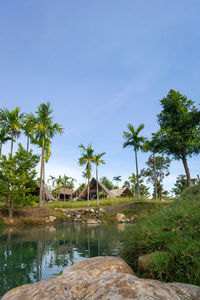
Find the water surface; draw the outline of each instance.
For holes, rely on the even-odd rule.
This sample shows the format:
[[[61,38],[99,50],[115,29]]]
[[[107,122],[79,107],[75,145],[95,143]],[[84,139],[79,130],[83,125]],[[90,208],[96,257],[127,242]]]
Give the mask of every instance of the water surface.
[[[114,255],[118,255],[119,251],[122,246],[120,239],[124,230],[126,225],[122,224],[107,225],[62,224],[44,227],[21,229],[8,228],[0,233],[0,297],[12,288],[25,284],[33,283],[59,274],[63,269],[83,259],[96,256]]]

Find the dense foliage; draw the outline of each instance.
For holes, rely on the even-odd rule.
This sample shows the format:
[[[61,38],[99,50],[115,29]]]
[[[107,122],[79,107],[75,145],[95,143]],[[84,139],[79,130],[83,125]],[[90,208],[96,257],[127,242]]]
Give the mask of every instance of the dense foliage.
[[[164,255],[156,257],[152,268],[152,272],[155,278],[159,280],[165,281],[190,283],[200,285],[200,259],[199,261],[200,249],[200,185],[196,185],[183,194],[183,199],[170,204],[167,208],[155,215],[149,216],[136,223],[133,227],[128,228],[125,232],[124,239],[125,246],[122,254],[125,259],[131,266],[135,272],[137,272],[138,258],[142,255],[151,253],[157,251],[162,251]]]
[[[12,158],[11,153],[7,158],[4,154],[0,160],[0,170],[1,168],[0,177],[0,196],[9,206],[9,214],[11,218],[13,214],[14,206],[19,205],[29,205],[35,200],[31,193],[35,190],[36,186],[36,171],[35,169],[39,161],[39,156],[32,153],[32,150],[28,152],[19,144],[19,148]]]

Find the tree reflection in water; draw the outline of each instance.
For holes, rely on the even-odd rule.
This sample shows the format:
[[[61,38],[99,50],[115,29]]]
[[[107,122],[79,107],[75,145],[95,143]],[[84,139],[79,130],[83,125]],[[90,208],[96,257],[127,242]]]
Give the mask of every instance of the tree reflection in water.
[[[85,258],[103,255],[118,255],[118,250],[121,246],[120,237],[124,228],[124,224],[120,227],[117,225],[96,225],[74,224],[61,224],[45,227],[21,229],[17,230],[11,228],[7,229],[0,233],[0,297],[9,290],[17,286],[34,282],[54,276],[53,274],[57,274],[65,268]]]

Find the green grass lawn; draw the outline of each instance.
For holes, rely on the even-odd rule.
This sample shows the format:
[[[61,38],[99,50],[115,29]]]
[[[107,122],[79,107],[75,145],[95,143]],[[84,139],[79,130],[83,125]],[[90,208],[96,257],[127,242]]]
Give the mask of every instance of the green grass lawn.
[[[182,198],[173,202],[168,204],[167,207],[161,210],[157,214],[147,216],[143,219],[137,222],[126,230],[124,236],[124,249],[122,253],[122,256],[133,269],[136,273],[137,271],[138,258],[142,255],[151,253],[157,251],[162,251],[166,255],[155,257],[154,265],[151,269],[155,279],[163,281],[180,282],[200,285],[200,186],[193,186],[190,190],[186,191]]]

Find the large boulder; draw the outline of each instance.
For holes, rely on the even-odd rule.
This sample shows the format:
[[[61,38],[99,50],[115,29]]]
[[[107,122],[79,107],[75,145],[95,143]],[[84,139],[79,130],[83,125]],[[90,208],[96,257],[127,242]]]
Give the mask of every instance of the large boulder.
[[[185,284],[173,283],[163,283],[153,280],[146,280],[135,277],[130,267],[120,258],[110,257],[97,257],[84,260],[66,269],[63,275],[49,279],[41,281],[35,284],[30,285],[26,285],[13,289],[3,296],[2,300],[19,300],[24,299],[41,300],[39,299],[47,300],[51,299],[60,300],[79,300],[83,299],[100,300],[121,300],[125,299],[144,300],[150,299],[161,300],[181,300],[186,299],[195,300],[200,299],[200,287]]]

